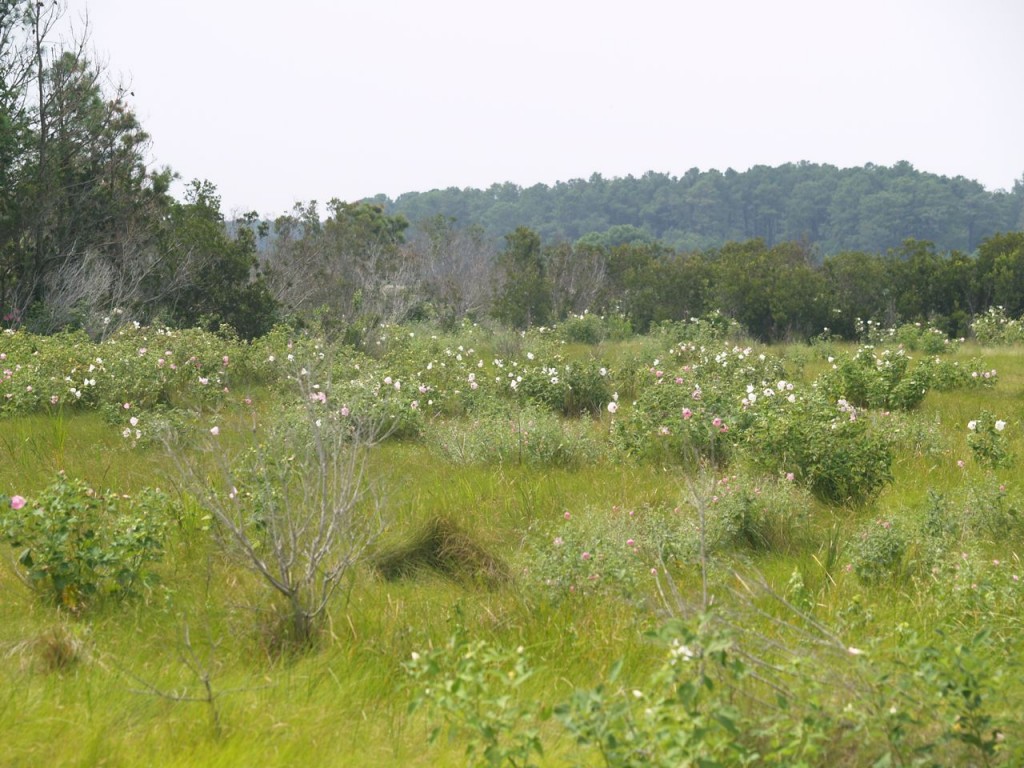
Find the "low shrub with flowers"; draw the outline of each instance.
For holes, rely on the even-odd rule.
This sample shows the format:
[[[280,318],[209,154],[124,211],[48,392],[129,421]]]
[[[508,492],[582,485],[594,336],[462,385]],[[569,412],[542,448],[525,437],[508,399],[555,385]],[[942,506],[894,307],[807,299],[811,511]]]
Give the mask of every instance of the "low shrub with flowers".
[[[664,362],[656,358],[647,368],[644,381],[631,408],[625,416],[612,423],[613,440],[620,450],[634,457],[671,463],[685,463],[697,458],[711,459],[720,464],[727,463],[745,422],[744,390],[753,391],[752,380],[760,383],[759,391],[771,389],[767,377],[774,381],[784,372],[781,362],[764,354],[755,354],[751,348],[726,348],[716,352],[684,342],[672,348],[670,358]]]
[[[985,410],[976,418],[968,422],[967,426],[968,432],[967,441],[976,461],[984,466],[995,468],[1006,467],[1012,465],[1012,457],[1008,448],[1008,441],[1005,432],[1007,425],[1006,421],[995,417],[989,411]]]
[[[896,344],[911,351],[920,350],[930,355],[955,351],[964,339],[951,339],[945,331],[929,323],[907,323],[897,326],[886,326],[875,321],[856,318],[855,327],[859,338],[863,344],[883,346]]]
[[[971,325],[971,331],[979,343],[988,346],[994,346],[1009,345],[1024,342],[1024,323],[1021,318],[1008,317],[1003,306],[995,306],[989,308],[985,313],[975,318]]]
[[[615,314],[606,316],[585,312],[579,315],[571,314],[552,329],[553,336],[568,343],[594,345],[606,340],[623,340],[630,337],[633,332],[629,319],[623,315]]]
[[[892,440],[886,432],[874,425],[871,414],[863,412],[844,399],[833,404],[820,390],[796,396],[792,402],[787,398],[759,398],[747,413],[750,422],[744,432],[744,450],[762,470],[773,476],[787,476],[791,473],[796,481],[806,486],[818,498],[831,504],[861,503],[869,501],[892,479],[891,468],[893,457]]]
[[[887,348],[879,350],[872,346],[862,346],[852,355],[841,354],[833,360],[832,369],[819,377],[819,387],[834,399],[844,398],[858,408],[898,409],[907,410],[917,407],[926,395],[931,383],[927,368],[919,365],[912,365],[912,358],[901,348]]]
[[[162,557],[166,528],[171,519],[169,499],[160,491],[149,489],[132,496],[123,496],[110,491],[98,493],[84,483],[61,474],[52,485],[30,500],[15,495],[5,504],[0,504],[0,537],[17,551],[16,564],[28,585],[56,604],[78,611],[94,599],[109,595],[121,597],[132,595],[149,576],[146,566]]]
[[[614,595],[631,602],[642,602],[656,595],[658,573],[666,562],[694,558],[698,549],[696,533],[681,510],[646,507],[625,509],[617,506],[609,510],[589,509],[565,513],[552,524],[539,526],[528,541],[525,577],[538,588],[557,598],[597,593]]]

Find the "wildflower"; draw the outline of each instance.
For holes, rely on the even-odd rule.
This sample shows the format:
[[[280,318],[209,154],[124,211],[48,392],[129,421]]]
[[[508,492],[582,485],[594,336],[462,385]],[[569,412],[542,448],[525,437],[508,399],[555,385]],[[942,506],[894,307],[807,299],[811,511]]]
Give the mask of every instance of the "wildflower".
[[[976,420],[973,420],[969,421],[967,426],[970,431],[975,431],[977,427],[977,422]]]
[[[139,419],[138,418],[133,416],[129,419],[129,423],[130,423],[132,427],[136,427],[139,423]]]
[[[722,421],[720,417],[715,417],[712,421],[712,425],[717,428],[721,427],[722,425]]]
[[[564,542],[563,538],[559,536],[560,537],[556,537],[553,541],[553,546],[558,547],[559,547],[563,546]]]
[[[785,476],[785,479],[789,482],[793,482],[795,478],[795,476],[793,472],[787,472]]]
[[[618,403],[614,401],[610,401],[607,406],[608,413],[614,414],[618,411]]]
[[[19,495],[11,496],[10,503],[10,507],[15,510],[19,510],[25,506],[26,502],[25,498]]]
[[[340,415],[343,417],[347,417],[350,415],[350,411],[347,405],[344,405],[340,410]]]
[[[210,433],[215,436],[219,435],[220,430],[218,426],[215,426],[210,429]]]
[[[631,538],[627,540],[626,545],[631,548],[635,546],[635,540]]]
[[[565,511],[563,516],[565,520],[569,520],[571,518],[571,514],[569,511]]]
[[[585,561],[587,561],[591,559],[591,555],[589,552],[585,551],[581,554],[581,559]]]
[[[995,429],[1000,432],[1004,430],[1006,423],[1004,420],[997,420],[994,424]]]
[[[957,467],[963,469],[965,466],[965,461],[961,459],[957,461]]]
[[[683,407],[682,412],[682,417],[684,420],[688,420],[693,416],[691,409]]]

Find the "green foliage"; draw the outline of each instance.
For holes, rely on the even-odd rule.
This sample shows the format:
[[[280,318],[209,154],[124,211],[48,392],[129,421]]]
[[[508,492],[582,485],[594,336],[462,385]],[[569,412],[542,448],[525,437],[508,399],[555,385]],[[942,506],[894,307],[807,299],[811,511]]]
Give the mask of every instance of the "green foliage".
[[[834,399],[844,399],[858,408],[894,409],[907,410],[917,407],[925,397],[931,383],[927,368],[911,364],[911,358],[901,349],[884,349],[876,353],[873,346],[866,346],[858,349],[852,356],[842,355],[835,359],[832,370],[819,379],[820,389]]]
[[[735,546],[757,552],[785,553],[798,548],[807,531],[813,510],[813,501],[807,491],[791,480],[775,477],[749,477],[733,475],[717,479],[708,514],[710,526],[719,546]]]
[[[1024,340],[1024,322],[1007,316],[1005,308],[1001,306],[990,306],[984,313],[976,316],[971,325],[972,333],[979,343],[989,346],[1018,344]]]
[[[498,256],[498,266],[501,280],[492,311],[494,317],[514,328],[522,329],[547,323],[551,312],[551,291],[546,276],[544,262],[542,258],[540,237],[534,232],[525,227],[520,227],[506,237],[506,249]]]
[[[388,209],[415,221],[438,215],[457,216],[462,225],[481,224],[496,238],[518,226],[529,226],[546,239],[557,237],[611,246],[622,241],[636,245],[649,238],[686,250],[719,247],[728,241],[762,238],[769,247],[784,241],[805,241],[822,253],[862,252],[884,254],[911,236],[935,242],[940,249],[972,253],[984,237],[1018,228],[1019,194],[1007,195],[988,191],[978,182],[921,172],[904,161],[890,167],[872,164],[847,168],[803,162],[770,167],[759,165],[742,172],[692,169],[679,176],[649,171],[638,177],[607,178],[599,174],[549,185],[538,184],[525,188],[510,183],[494,184],[487,188],[406,193],[387,203]]]
[[[1007,425],[1005,421],[994,416],[985,409],[977,418],[970,421],[967,426],[969,432],[967,441],[976,461],[984,466],[993,468],[1010,466],[1013,461],[1007,447],[1007,437],[1004,432]]]
[[[132,497],[122,497],[110,492],[98,494],[81,481],[67,478],[62,473],[55,482],[23,507],[16,509],[9,504],[0,510],[0,536],[18,551],[17,563],[28,585],[57,604],[73,610],[80,610],[93,600],[108,595],[123,597],[132,595],[146,579],[146,565],[162,557],[169,501],[160,491],[148,489]]]
[[[603,456],[600,447],[587,425],[562,420],[546,409],[528,405],[520,406],[496,405],[489,409],[482,409],[465,421],[433,422],[425,426],[425,441],[438,453],[448,461],[458,465],[479,464],[508,464],[573,468],[601,462]]]
[[[733,654],[733,639],[706,619],[691,622],[672,621],[662,630],[661,639],[665,647],[662,663],[647,678],[630,689],[620,683],[621,665],[612,666],[605,682],[593,689],[577,690],[567,703],[556,706],[555,713],[579,746],[591,747],[607,766],[675,766],[682,765],[721,766],[742,765],[757,759],[757,753],[742,738],[745,724],[742,714],[721,692],[722,677],[727,678],[726,685],[744,678],[748,672],[741,660]]]
[[[892,441],[887,433],[843,399],[833,405],[819,393],[812,392],[790,400],[759,398],[748,413],[751,421],[745,433],[747,454],[765,471],[776,476],[793,476],[796,481],[808,487],[817,498],[830,503],[844,504],[869,502],[892,479],[891,468],[893,457]]]
[[[891,579],[900,573],[908,544],[908,538],[899,522],[887,519],[878,519],[867,524],[856,534],[849,545],[852,570],[863,584],[873,585]]]
[[[497,767],[507,765],[524,768],[537,765],[532,757],[544,758],[544,751],[538,724],[549,716],[549,710],[524,696],[523,689],[534,673],[521,646],[514,650],[508,650],[481,639],[472,639],[460,625],[444,646],[412,653],[411,658],[403,663],[413,694],[410,712],[426,706],[434,716],[439,716],[449,732],[467,739],[466,756],[470,765]],[[432,744],[444,729],[439,725],[432,730],[429,737]]]

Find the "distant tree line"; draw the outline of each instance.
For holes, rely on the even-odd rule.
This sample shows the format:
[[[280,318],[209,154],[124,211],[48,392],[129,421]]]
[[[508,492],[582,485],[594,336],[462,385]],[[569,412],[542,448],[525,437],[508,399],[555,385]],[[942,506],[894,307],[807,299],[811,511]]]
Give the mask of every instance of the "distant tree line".
[[[496,239],[522,225],[533,229],[546,242],[589,238],[610,245],[635,240],[660,241],[680,250],[690,251],[722,246],[728,242],[762,239],[769,247],[788,241],[806,242],[820,255],[852,251],[884,253],[908,238],[933,242],[940,251],[973,252],[983,239],[998,232],[1024,229],[1024,175],[1010,191],[988,192],[978,182],[961,177],[950,178],[916,170],[903,161],[891,167],[872,165],[844,169],[803,162],[775,167],[756,166],[745,172],[691,169],[679,177],[652,172],[636,177],[607,179],[598,174],[549,186],[540,183],[526,188],[510,183],[492,185],[486,189],[451,189],[405,193],[392,200],[382,195],[372,199],[389,213],[402,215],[414,222],[442,215],[482,229]]]
[[[503,247],[495,248],[481,228],[460,229],[452,218],[436,217],[413,227],[371,203],[344,204],[333,200],[327,220],[322,223],[313,206],[297,206],[297,215],[283,216],[273,225],[278,234],[264,254],[270,289],[285,314],[365,331],[385,322],[427,320],[446,325],[491,318],[515,328],[551,324],[582,313],[620,314],[640,333],[656,324],[722,311],[762,340],[805,339],[824,332],[855,339],[858,319],[886,323],[930,321],[956,337],[967,334],[972,318],[997,304],[1014,317],[1024,314],[1024,232],[992,235],[981,242],[973,254],[940,251],[930,242],[910,239],[883,254],[849,250],[818,261],[806,242],[782,242],[770,246],[760,238],[687,253],[658,242],[632,242],[610,245],[583,240],[545,244],[537,232],[522,226],[505,235]]]
[[[0,0],[0,326],[46,333],[75,327],[101,338],[126,321],[231,329],[246,339],[260,335],[280,320],[316,325],[358,341],[382,323],[425,319],[451,328],[465,319],[492,319],[518,328],[555,322],[585,312],[622,315],[640,332],[657,323],[722,310],[764,340],[811,337],[825,329],[852,337],[856,317],[887,322],[931,319],[959,336],[974,316],[997,303],[1014,317],[1024,312],[1024,180],[1010,192],[987,193],[978,183],[917,172],[907,164],[841,170],[804,163],[738,173],[690,172],[678,179],[658,174],[523,188],[514,185],[404,195],[395,200],[305,202],[271,223],[252,214],[225,222],[215,185],[192,180],[180,201],[170,194],[174,171],[147,167],[148,136],[131,110],[127,89],[109,83],[102,69],[85,55],[86,41],[61,39],[56,33],[64,8],[60,3]]]

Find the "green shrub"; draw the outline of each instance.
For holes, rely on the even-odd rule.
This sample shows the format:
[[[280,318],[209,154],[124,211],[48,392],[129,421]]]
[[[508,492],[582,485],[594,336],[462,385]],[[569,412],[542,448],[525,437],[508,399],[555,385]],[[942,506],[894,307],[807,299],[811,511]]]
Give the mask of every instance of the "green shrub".
[[[1005,421],[994,417],[991,413],[985,410],[977,418],[970,421],[967,426],[969,431],[967,440],[975,459],[978,463],[991,468],[1009,467],[1012,463],[1012,458],[1007,445],[1007,439],[1004,431],[1007,425]]]
[[[30,503],[19,508],[9,505],[0,511],[0,535],[18,551],[17,562],[28,584],[60,605],[76,610],[85,606],[91,599],[105,595],[130,596],[146,578],[146,565],[161,558],[166,527],[168,499],[157,490],[146,490],[132,497],[96,493],[82,482],[62,475]]]
[[[849,548],[853,572],[862,583],[872,585],[893,577],[900,572],[908,543],[908,539],[902,528],[897,522],[887,519],[878,519],[864,526],[850,543]]]
[[[891,467],[894,456],[890,436],[874,426],[869,418],[844,399],[833,405],[818,392],[789,399],[761,397],[748,412],[751,421],[744,431],[744,449],[754,462],[770,475],[790,476],[808,488],[817,498],[830,503],[861,503],[871,500],[892,478]]]

